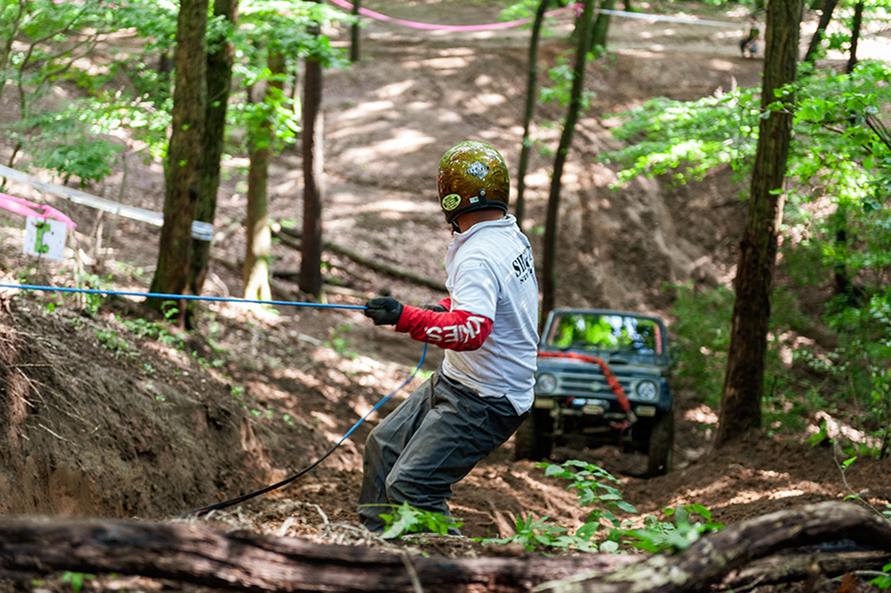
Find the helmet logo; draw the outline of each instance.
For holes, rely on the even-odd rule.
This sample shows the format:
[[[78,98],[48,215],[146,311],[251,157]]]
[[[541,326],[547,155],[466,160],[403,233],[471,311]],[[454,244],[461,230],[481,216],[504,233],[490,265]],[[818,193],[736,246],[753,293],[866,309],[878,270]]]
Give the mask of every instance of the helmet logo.
[[[452,193],[442,198],[441,204],[443,211],[451,211],[455,209],[460,205],[461,201],[461,197],[457,194]]]
[[[490,170],[489,166],[479,161],[477,161],[471,164],[470,164],[467,170],[468,174],[479,179],[484,179],[488,174]]]

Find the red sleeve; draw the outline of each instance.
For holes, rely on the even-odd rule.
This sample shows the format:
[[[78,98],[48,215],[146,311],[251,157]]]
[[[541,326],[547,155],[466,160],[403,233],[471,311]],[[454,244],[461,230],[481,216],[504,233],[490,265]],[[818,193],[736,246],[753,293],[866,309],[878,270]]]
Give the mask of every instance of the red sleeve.
[[[450,311],[451,309],[451,298],[449,297],[445,297],[436,304],[440,305],[446,309],[446,311]]]
[[[492,330],[492,320],[482,316],[469,313],[465,311],[438,312],[405,305],[396,326],[396,331],[407,333],[415,340],[433,344],[441,348],[459,351],[476,350],[485,342]],[[439,302],[444,306],[443,301]]]

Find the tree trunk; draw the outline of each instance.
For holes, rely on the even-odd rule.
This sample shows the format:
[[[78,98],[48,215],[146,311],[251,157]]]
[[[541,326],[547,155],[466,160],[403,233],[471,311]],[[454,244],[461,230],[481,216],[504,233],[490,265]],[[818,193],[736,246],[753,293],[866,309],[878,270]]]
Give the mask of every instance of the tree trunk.
[[[25,581],[59,571],[143,576],[240,591],[366,592],[409,593],[421,590],[427,593],[520,592],[569,592],[623,593],[630,591],[661,593],[704,591],[726,579],[740,581],[735,572],[762,558],[770,558],[783,550],[809,546],[810,561],[819,565],[827,558],[836,565],[831,570],[842,571],[863,565],[863,558],[845,561],[840,554],[824,554],[812,546],[844,540],[885,551],[891,550],[891,525],[875,513],[848,502],[826,502],[758,517],[702,538],[681,554],[634,555],[582,554],[553,558],[547,556],[463,558],[411,555],[351,546],[316,544],[306,540],[244,533],[224,534],[197,523],[153,523],[100,518],[11,516],[0,517],[0,578]],[[776,582],[785,567],[781,564],[775,571],[767,570],[766,580]],[[800,570],[787,578],[801,578]]]
[[[246,229],[246,247],[242,275],[245,299],[262,300],[270,300],[269,272],[271,253],[271,231],[269,227],[267,195],[268,171],[274,137],[270,115],[272,108],[273,95],[280,95],[284,87],[283,77],[286,72],[285,56],[269,48],[267,63],[272,79],[266,81],[259,100],[267,103],[266,119],[260,123],[251,141],[250,162],[248,177]]]
[[[812,37],[805,55],[803,61],[812,64],[815,60],[822,40],[826,30],[831,20],[834,10],[838,4],[838,0],[823,0],[818,26]]]
[[[851,74],[858,61],[857,56],[857,52],[862,25],[862,19],[864,7],[864,0],[859,0],[855,6],[851,27],[851,43],[849,57],[846,67],[846,72]]]
[[[578,31],[577,50],[569,108],[555,157],[553,176],[550,188],[545,225],[544,248],[542,271],[542,305],[541,320],[546,319],[549,312],[554,308],[556,272],[556,244],[562,173],[580,110],[584,87],[584,80],[590,25],[593,13],[594,0],[585,0],[582,14],[578,17],[576,27]]]
[[[596,55],[606,51],[608,34],[611,19],[611,15],[599,11],[592,27],[589,45],[589,50],[594,50]],[[603,10],[614,10],[616,0],[601,0],[599,8]]]
[[[7,14],[7,21],[4,25],[4,29],[5,38],[0,49],[0,74],[4,79],[4,84],[0,86],[0,97],[2,97],[8,75],[6,70],[9,63],[12,52],[13,43],[18,36],[19,29],[26,13],[26,0],[19,0],[13,17],[11,9]]]
[[[216,49],[208,54],[206,60],[207,100],[205,112],[206,120],[202,145],[204,157],[201,166],[199,184],[199,193],[195,211],[195,220],[213,224],[220,179],[220,162],[223,151],[227,105],[231,87],[231,76],[234,60],[234,47],[232,42],[223,38],[215,40]],[[193,294],[200,295],[207,272],[211,241],[192,240],[189,286]],[[215,0],[213,12],[214,16],[223,18],[228,23],[234,26],[237,21],[237,0]]]
[[[182,0],[178,18],[175,54],[175,82],[171,137],[169,143],[165,175],[165,197],[163,211],[164,220],[161,232],[156,271],[150,288],[152,292],[182,294],[188,285],[191,244],[191,230],[198,193],[199,172],[205,119],[206,82],[205,77],[205,37],[208,7],[208,0]],[[186,311],[180,305],[180,314],[183,319]],[[151,304],[160,310],[161,302]]]
[[[735,284],[736,296],[732,319],[731,338],[720,416],[715,445],[720,448],[751,429],[760,427],[766,346],[770,309],[770,301],[778,240],[778,232],[784,205],[783,189],[792,125],[792,96],[776,99],[775,91],[794,81],[798,54],[799,28],[802,8],[801,0],[768,3],[766,34],[766,46],[761,103],[762,112],[770,115],[760,120],[759,135],[750,188],[749,205]],[[776,101],[785,103],[787,108],[771,111],[768,107]]]
[[[303,246],[301,256],[301,272],[299,281],[300,291],[320,297],[322,288],[321,261],[322,249],[321,204],[323,193],[323,115],[321,110],[322,92],[322,65],[318,58],[310,56],[305,61],[302,142],[303,155],[304,195]],[[314,26],[314,34],[319,35],[319,28]]]
[[[361,27],[360,28],[359,13],[361,0],[353,0],[353,5],[352,14],[355,20],[351,27],[350,61],[354,63],[359,61],[360,57]]]
[[[536,13],[531,33],[528,54],[526,97],[523,124],[524,131],[519,160],[517,178],[517,198],[515,204],[515,214],[519,228],[521,228],[525,212],[525,177],[528,166],[529,154],[531,147],[530,128],[538,93],[538,52],[541,30],[545,12],[550,0],[540,0]]]

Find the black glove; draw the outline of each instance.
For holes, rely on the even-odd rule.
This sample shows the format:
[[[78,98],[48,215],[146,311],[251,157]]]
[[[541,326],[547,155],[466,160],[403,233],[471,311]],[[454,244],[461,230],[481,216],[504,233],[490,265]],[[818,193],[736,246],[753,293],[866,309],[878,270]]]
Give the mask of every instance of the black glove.
[[[421,309],[428,310],[436,312],[448,312],[448,309],[441,305],[437,303],[438,304],[426,304],[421,306]]]
[[[389,297],[382,297],[369,300],[365,303],[366,308],[364,311],[365,316],[370,318],[377,325],[395,325],[398,321],[403,310],[403,305],[393,298]]]

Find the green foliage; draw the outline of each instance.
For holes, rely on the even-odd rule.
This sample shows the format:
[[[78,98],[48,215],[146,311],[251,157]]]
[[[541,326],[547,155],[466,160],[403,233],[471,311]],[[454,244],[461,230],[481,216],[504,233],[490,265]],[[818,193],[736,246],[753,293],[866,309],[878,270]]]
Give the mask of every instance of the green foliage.
[[[633,516],[620,521],[614,512],[619,511],[632,515],[639,513],[635,507],[624,499],[614,484],[620,484],[619,480],[597,465],[577,460],[569,460],[562,464],[540,463],[536,465],[545,468],[545,476],[565,478],[569,483],[568,490],[575,490],[579,507],[596,506],[589,513],[585,523],[573,533],[544,517],[536,519],[531,513],[527,518],[516,515],[515,534],[505,538],[494,538],[478,540],[486,543],[495,544],[518,543],[530,550],[551,548],[564,550],[572,549],[610,553],[619,551],[622,545],[630,545],[650,552],[683,550],[694,542],[703,534],[721,529],[723,525],[711,522],[711,514],[703,505],[694,504],[666,510],[667,517],[674,516],[675,523],[660,522],[650,515],[643,517],[644,528],[633,528]],[[705,522],[692,522],[690,516],[695,513],[704,518]]]
[[[723,287],[709,289],[691,284],[675,285],[675,300],[671,312],[675,320],[672,324],[672,331],[675,337],[672,348],[674,375],[681,384],[695,392],[701,401],[714,408],[719,406],[722,394],[725,370],[730,341],[730,334],[734,295],[730,289]]]
[[[515,520],[515,534],[505,538],[494,538],[478,539],[483,543],[500,545],[509,544],[519,544],[528,550],[545,549],[550,548],[563,550],[572,549],[588,552],[597,551],[599,546],[591,541],[596,532],[596,526],[592,523],[587,524],[577,530],[575,534],[569,534],[566,528],[549,521],[547,517],[536,519],[532,513],[525,519],[517,513]]]
[[[612,512],[618,509],[630,513],[637,513],[636,509],[630,504],[623,500],[620,491],[612,484],[621,484],[619,480],[597,465],[577,460],[569,460],[561,464],[539,463],[539,467],[545,468],[545,475],[551,477],[562,477],[570,482],[566,490],[576,490],[577,500],[581,508],[593,504],[601,504],[605,509],[597,509],[591,512],[606,517],[612,521],[617,521]]]
[[[813,347],[804,347],[794,350],[795,360],[809,367],[819,379],[808,386],[809,392],[818,395],[825,403],[819,408],[865,432],[879,447],[873,446],[872,455],[888,449],[891,426],[888,362],[891,358],[891,296],[886,279],[891,269],[886,247],[891,239],[891,213],[886,209],[872,209],[865,200],[861,206],[840,205],[833,216],[808,220],[810,231],[804,240],[784,250],[786,266],[793,280],[806,289],[823,285],[838,275],[847,276],[850,285],[825,303],[823,320],[837,337],[837,346],[827,351]],[[839,232],[845,234],[846,240],[839,241]]]
[[[532,514],[515,516],[515,533],[506,538],[476,538],[482,543],[498,545],[519,544],[530,550],[565,550],[574,549],[586,552],[618,552],[623,544],[633,546],[651,552],[684,550],[706,533],[722,529],[724,525],[712,522],[712,514],[703,505],[695,504],[665,510],[666,516],[674,519],[674,523],[658,521],[650,515],[643,517],[644,528],[632,528],[633,518],[620,521],[613,511],[637,514],[635,507],[624,500],[615,485],[621,482],[597,465],[571,459],[561,464],[539,463],[545,470],[545,476],[565,478],[569,483],[568,489],[575,490],[580,508],[593,505],[595,509],[590,511],[586,522],[573,533],[546,517],[537,518]],[[401,505],[392,505],[393,513],[379,515],[385,522],[386,528],[382,537],[389,539],[397,538],[409,533],[428,532],[444,534],[451,528],[459,528],[462,523],[454,518],[414,508],[406,502]],[[693,522],[693,514],[700,516],[704,521]]]
[[[809,360],[813,368],[819,369],[831,379],[831,385],[844,386],[840,395],[846,396],[847,404],[845,413],[839,412],[847,421],[860,428],[882,445],[871,453],[876,454],[891,447],[891,371],[888,367],[891,353],[891,289],[882,294],[874,294],[863,307],[840,307],[828,313],[827,318],[830,325],[838,332],[839,346],[826,357],[819,357],[814,354]]]
[[[170,330],[169,324],[165,324],[152,321],[148,321],[142,318],[137,318],[133,319],[121,319],[120,322],[131,334],[138,338],[150,338],[184,351],[185,345],[184,340],[178,335]]]
[[[450,528],[458,528],[463,524],[461,520],[440,514],[415,508],[404,501],[402,505],[391,505],[394,511],[390,514],[381,514],[380,518],[384,520],[386,527],[382,537],[386,539],[394,539],[410,533],[430,532],[440,534],[446,534]]]
[[[118,356],[134,356],[128,343],[124,340],[120,338],[114,330],[102,330],[96,329],[94,331],[100,346]]]
[[[671,174],[672,182],[684,184],[688,181],[701,179],[709,170],[721,165],[730,164],[736,173],[735,179],[739,179],[749,171],[757,144],[758,106],[755,89],[740,89],[688,102],[657,98],[621,115],[624,124],[614,130],[614,137],[629,144],[625,149],[604,153],[602,160],[608,162],[614,161],[625,167],[619,174],[619,185],[638,175],[654,176]]]
[[[778,96],[794,98],[793,140],[788,161],[789,189],[785,204],[783,232],[791,238],[781,245],[781,268],[792,281],[787,290],[782,287],[772,295],[770,339],[766,363],[765,414],[768,425],[800,430],[816,411],[829,411],[858,428],[888,451],[891,439],[891,400],[887,362],[891,360],[887,278],[891,272],[891,211],[886,207],[891,190],[891,137],[883,120],[891,99],[891,66],[884,62],[864,61],[850,74],[810,69],[795,85],[779,91]],[[740,89],[730,93],[688,102],[656,99],[621,116],[623,123],[614,133],[629,146],[606,155],[626,168],[618,174],[622,183],[637,175],[670,175],[675,183],[699,178],[715,167],[729,164],[740,178],[748,174],[757,139],[759,119],[781,105],[775,104],[762,114],[757,89]],[[713,407],[719,401],[728,344],[731,294],[680,288],[674,310],[678,375]],[[795,362],[810,365],[815,376],[797,377],[779,359],[783,335],[799,334],[807,327],[793,294],[827,286],[836,278],[847,282],[843,292],[825,304],[824,322],[837,334],[839,346],[828,353],[799,345],[791,350]]]
[[[313,34],[313,27],[351,21],[351,17],[326,5],[296,0],[249,0],[239,4],[239,27],[228,36],[234,44],[237,61],[233,69],[235,81],[233,95],[241,91],[248,93],[250,89],[263,83],[284,82],[290,78],[288,74],[273,74],[268,67],[270,55],[287,56],[288,64],[287,71],[297,70],[296,61],[303,58],[319,60],[324,68],[345,67],[348,63],[341,50],[332,46],[326,36]],[[234,101],[227,112],[227,119],[238,137],[244,134],[255,148],[270,148],[277,150],[295,143],[300,129],[299,110],[295,110],[291,99],[278,89],[269,85],[263,98],[253,102],[249,100]],[[273,132],[272,138],[273,144],[269,146],[269,129]]]
[[[881,105],[889,102],[891,91],[887,82],[891,77],[891,66],[882,62],[864,61],[850,74],[822,71],[814,73],[782,93],[793,94],[796,100],[793,142],[789,159],[789,173],[800,182],[799,192],[813,187],[828,195],[863,198],[879,187],[889,187],[889,148],[869,125],[869,118],[881,113]],[[693,101],[675,101],[659,97],[621,115],[623,122],[613,133],[618,139],[630,143],[625,149],[605,154],[605,159],[614,160],[626,168],[620,172],[620,184],[640,174],[653,175],[671,174],[674,181],[681,183],[698,178],[717,166],[729,164],[739,173],[747,173],[756,145],[759,120],[762,116],[757,89],[742,89]]]
[[[527,19],[534,19],[540,0],[521,0],[517,2],[512,2],[505,8],[500,11],[499,18],[502,22]],[[553,26],[558,22],[553,19],[546,18],[542,21],[541,32],[542,37],[553,37],[556,33],[556,27]],[[533,23],[532,21],[522,26],[525,28],[531,28]],[[550,7],[552,10],[558,7],[557,3],[551,3]]]
[[[675,509],[665,508],[666,517],[674,517],[674,523],[657,521],[654,517],[649,515],[644,518],[644,528],[631,530],[629,534],[634,540],[631,544],[638,548],[652,553],[665,551],[674,552],[683,551],[698,540],[703,534],[723,529],[724,525],[712,522],[712,516],[710,511],[702,505],[696,504],[679,506]],[[691,514],[699,514],[705,521],[691,522]]]
[[[67,180],[71,176],[80,177],[82,185],[90,181],[98,181],[110,173],[111,166],[122,147],[95,136],[122,126],[128,112],[139,119],[146,120],[161,112],[162,121],[168,118],[169,108],[153,109],[153,95],[160,87],[154,74],[148,84],[135,84],[133,88],[113,95],[103,88],[114,76],[146,72],[143,55],[112,44],[112,61],[88,70],[86,66],[96,44],[103,35],[127,28],[154,33],[160,32],[164,25],[175,28],[177,7],[170,3],[136,0],[115,6],[98,2],[75,3],[46,0],[0,0],[0,80],[8,81],[0,90],[17,88],[18,94],[15,103],[20,109],[16,121],[0,130],[22,150],[35,154],[35,164],[55,170]],[[45,111],[43,99],[55,88],[62,88],[67,81],[88,95],[80,98],[65,88],[66,106],[55,111]],[[153,132],[163,140],[167,121],[153,124]],[[172,34],[166,37],[166,48],[172,45]],[[160,45],[149,43],[145,48],[156,48]],[[18,44],[9,43],[14,37]]]
[[[150,157],[164,159],[172,106],[171,71],[156,66],[165,61],[171,67],[179,4],[168,0],[132,0],[122,4],[57,2],[50,0],[0,0],[0,80],[8,81],[0,90],[19,89],[17,121],[0,129],[19,150],[34,155],[34,165],[54,170],[67,181],[71,176],[81,179],[81,185],[107,177],[123,146],[98,135],[125,132],[138,142],[143,142]],[[326,36],[312,34],[311,25],[330,25],[352,18],[323,4],[290,0],[250,0],[239,5],[240,25],[236,30],[221,17],[209,20],[207,40],[211,48],[228,38],[236,44],[235,106],[230,111],[230,129],[234,129],[238,147],[244,146],[243,135],[254,135],[258,127],[268,121],[275,133],[275,148],[294,143],[299,127],[290,98],[273,90],[265,101],[255,104],[238,100],[238,90],[274,78],[266,67],[268,51],[289,57],[289,71],[296,69],[296,61],[303,58],[319,59],[326,68],[346,64]],[[136,34],[132,42],[110,45],[110,60],[103,56],[99,65],[86,69],[100,36],[125,30]],[[64,108],[45,112],[41,99],[65,81],[80,89],[76,94],[68,90]],[[115,91],[107,91],[110,80],[115,79]]]
[[[112,172],[112,164],[122,147],[103,140],[86,140],[76,144],[58,144],[51,146],[48,150],[36,152],[34,165],[56,171],[62,178],[66,184],[71,176],[79,177],[81,189],[92,181],[99,182]]]
[[[891,588],[891,563],[887,563],[882,569],[884,574],[876,577],[870,581],[870,583],[881,589],[886,589]]]
[[[62,582],[70,584],[74,593],[80,593],[83,587],[85,579],[86,580],[96,579],[96,575],[84,573],[65,571],[61,578]]]
[[[876,118],[881,118],[882,109],[891,99],[891,91],[887,83],[891,78],[891,64],[874,61],[864,61],[859,64],[851,74],[840,74],[831,70],[815,73],[805,79],[794,89],[797,102],[794,124],[794,141],[790,155],[789,174],[800,180],[800,193],[807,197],[804,190],[811,189],[810,194],[833,196],[840,206],[875,204],[882,204],[891,186],[891,148],[875,129]]]
[[[628,513],[637,513],[636,508],[624,500],[616,485],[621,483],[608,472],[597,465],[577,460],[569,460],[561,464],[540,463],[539,466],[544,468],[546,476],[563,478],[569,481],[568,490],[576,490],[577,501],[580,507],[595,506],[590,512],[583,527],[579,529],[582,537],[591,536],[609,526],[606,541],[599,546],[603,552],[615,551],[627,527],[616,515],[616,510]]]
[[[77,273],[76,276],[78,287],[90,290],[101,290],[107,288],[108,284],[107,280],[111,280],[111,275],[104,279],[95,274],[85,273]],[[84,311],[91,317],[97,313],[105,298],[104,295],[89,293],[79,293],[75,298],[82,299],[84,306]]]
[[[553,86],[543,87],[539,90],[539,103],[545,103],[551,102],[563,107],[568,106],[571,100],[571,94],[574,77],[574,67],[567,56],[556,56],[557,65],[548,70],[548,76]],[[586,110],[590,108],[592,99],[595,95],[594,91],[584,90],[581,97],[581,109]],[[595,56],[589,53],[587,60],[592,62]]]

